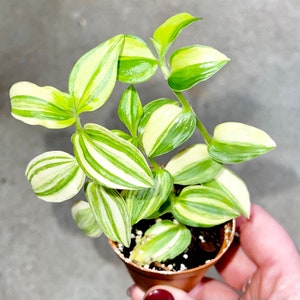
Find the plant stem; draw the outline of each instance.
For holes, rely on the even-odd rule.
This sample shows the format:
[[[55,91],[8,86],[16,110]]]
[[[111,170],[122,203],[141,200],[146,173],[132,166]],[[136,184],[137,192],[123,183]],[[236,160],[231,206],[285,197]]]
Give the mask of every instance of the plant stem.
[[[160,56],[159,60],[159,64],[161,71],[163,75],[166,80],[168,79],[170,73],[167,65],[163,57],[162,59]]]
[[[206,143],[209,144],[211,141],[211,137],[209,133],[203,124],[197,116],[196,117],[196,125],[198,129],[203,137]]]
[[[158,163],[152,158],[149,157],[149,160],[153,168],[156,170],[160,169],[160,167]]]
[[[211,140],[211,137],[209,133],[204,125],[201,121],[197,116],[193,110],[191,106],[188,101],[182,93],[182,92],[173,91],[185,109],[189,111],[193,112],[196,118],[196,125],[199,131],[203,137],[206,143],[209,144]]]
[[[191,106],[188,101],[182,93],[182,92],[173,91],[176,96],[180,102],[187,111],[192,111],[193,113],[193,110]]]
[[[82,125],[81,124],[79,115],[76,115],[75,127],[77,131],[83,130],[82,129]]]

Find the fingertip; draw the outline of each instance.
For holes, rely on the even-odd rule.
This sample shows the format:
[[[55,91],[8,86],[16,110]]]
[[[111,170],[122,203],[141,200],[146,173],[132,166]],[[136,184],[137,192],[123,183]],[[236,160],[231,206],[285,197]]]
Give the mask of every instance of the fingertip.
[[[127,289],[127,293],[128,297],[129,297],[133,300],[140,300],[144,299],[145,292],[138,286],[135,284],[131,286]]]

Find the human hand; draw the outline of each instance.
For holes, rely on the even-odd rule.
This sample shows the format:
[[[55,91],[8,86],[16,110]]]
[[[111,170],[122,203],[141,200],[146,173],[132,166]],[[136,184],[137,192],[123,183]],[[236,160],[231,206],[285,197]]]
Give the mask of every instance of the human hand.
[[[293,242],[281,225],[260,207],[256,205],[252,205],[250,220],[241,217],[237,219],[237,231],[239,234],[239,242],[234,242],[230,248],[216,265],[218,271],[224,282],[219,281],[205,277],[191,292],[187,293],[179,289],[167,286],[154,286],[145,293],[136,285],[129,288],[128,293],[132,298],[132,300],[185,300],[216,299],[220,300],[225,299],[261,299],[274,299],[278,300],[293,299],[300,299],[300,258]]]

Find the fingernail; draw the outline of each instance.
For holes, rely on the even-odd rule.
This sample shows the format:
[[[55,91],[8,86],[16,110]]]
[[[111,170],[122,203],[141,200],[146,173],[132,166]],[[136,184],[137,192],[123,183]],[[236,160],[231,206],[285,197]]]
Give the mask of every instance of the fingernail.
[[[144,299],[145,300],[175,300],[171,293],[165,290],[161,289],[157,289],[148,293]]]

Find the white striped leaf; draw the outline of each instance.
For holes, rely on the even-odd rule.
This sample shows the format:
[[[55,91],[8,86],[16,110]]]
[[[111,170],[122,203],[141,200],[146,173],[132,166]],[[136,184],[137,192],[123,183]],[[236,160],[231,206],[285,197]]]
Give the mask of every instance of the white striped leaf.
[[[173,185],[173,181],[171,176],[168,171],[161,169],[153,170],[154,184],[152,188],[136,190],[132,190],[127,192],[125,198],[128,209],[130,213],[131,219],[131,224],[135,224],[139,221],[148,217],[157,212],[161,206],[168,198],[172,189]]]
[[[164,105],[170,104],[179,106],[177,101],[165,98],[160,98],[146,104],[143,108],[143,115],[138,127],[138,132],[139,136],[142,136],[146,126],[151,116],[154,112],[156,110],[160,107]]]
[[[155,48],[159,55],[163,58],[172,44],[183,29],[193,22],[198,20],[201,18],[196,18],[191,15],[187,13],[180,13],[173,16],[168,19],[161,25],[156,29],[153,35],[153,44]]]
[[[79,166],[75,158],[69,154],[62,151],[49,151],[38,156],[31,160],[27,167],[25,174],[38,198],[48,202],[61,202],[69,199],[76,195],[79,192],[83,185],[85,180],[85,175]]]
[[[151,187],[153,183],[151,171],[145,159],[139,150],[129,142],[119,137],[107,129],[97,124],[86,124],[84,128],[73,135],[72,140],[74,147],[74,152],[78,162],[81,167],[88,176],[103,185],[111,188],[120,189],[136,189],[140,188]]]
[[[159,261],[162,262],[168,259],[174,258],[184,251],[187,248],[191,241],[191,233],[184,225],[167,220],[163,220],[153,225],[149,228],[130,254],[130,260],[139,265],[148,265],[155,261]]]
[[[250,197],[248,189],[246,185],[241,178],[239,178],[236,174],[229,170],[224,167],[219,174],[211,181],[204,184],[206,186],[212,187],[217,189],[223,192],[226,196],[232,203],[235,209],[243,215],[248,218],[250,215]]]
[[[173,178],[175,184],[186,185],[191,185],[198,184],[212,180],[220,171],[222,167],[222,165],[212,159],[209,154],[207,150],[207,145],[203,144],[196,144],[186,148],[178,153],[173,157],[171,159],[166,166],[165,169],[169,171]]]
[[[171,71],[170,75],[168,79],[168,83],[171,88],[176,91],[183,91],[188,89],[200,82],[208,79],[221,69],[229,60],[229,58],[217,50],[211,47],[207,46],[197,45],[186,47],[177,50],[171,55],[170,60]]]
[[[76,224],[81,231],[85,234],[90,237],[95,238],[99,237],[102,233],[102,231],[98,223],[97,223],[93,213],[87,201],[79,201],[73,205],[71,210],[73,219]]]
[[[120,119],[128,129],[132,136],[135,137],[137,136],[137,129],[140,119],[143,114],[143,110],[141,102],[138,94],[136,90],[133,86],[131,86],[125,90],[121,97],[118,107],[118,115]]]
[[[121,52],[119,57],[118,74],[118,80],[125,83],[134,84],[146,81],[150,78],[155,74],[158,67],[158,63],[157,60],[146,43],[143,40],[136,36],[130,35],[125,35],[124,44]]]
[[[124,35],[117,35],[100,44],[100,45],[86,53],[77,61],[72,70],[69,77],[69,90],[70,94],[73,98],[75,107],[77,114],[87,111],[93,111],[102,106],[108,99],[115,85],[117,73],[118,59],[124,40]]]
[[[218,125],[215,128],[213,137],[208,147],[209,154],[216,160],[225,164],[237,163],[253,159],[275,148],[276,144],[266,132],[255,127],[241,123],[235,122],[227,122]]]
[[[196,124],[195,115],[190,111],[186,111],[183,107],[179,107],[177,102],[167,103],[160,105],[158,100],[158,105],[151,114],[145,114],[147,121],[142,123],[144,125],[141,142],[148,157],[153,157],[164,154],[174,149],[183,143],[193,134]],[[143,111],[146,111],[146,106]]]
[[[232,202],[228,199],[226,194],[217,189],[204,186],[197,185],[185,187],[180,193],[179,196],[174,196],[171,201],[172,205],[172,212],[175,218],[180,222],[186,225],[197,227],[209,227],[221,224],[235,217],[239,216],[239,212],[234,209]]]
[[[85,189],[85,193],[92,211],[97,222],[107,237],[114,241],[119,242],[128,248],[130,244],[131,226],[130,220],[125,201],[121,195],[115,190],[107,188],[98,184],[94,182],[87,182]]]
[[[69,95],[49,86],[41,87],[35,84],[28,82],[18,82],[11,87],[10,92],[12,115],[17,119],[31,125],[40,125],[49,128],[65,128],[73,124],[75,120],[72,110],[72,103]]]

